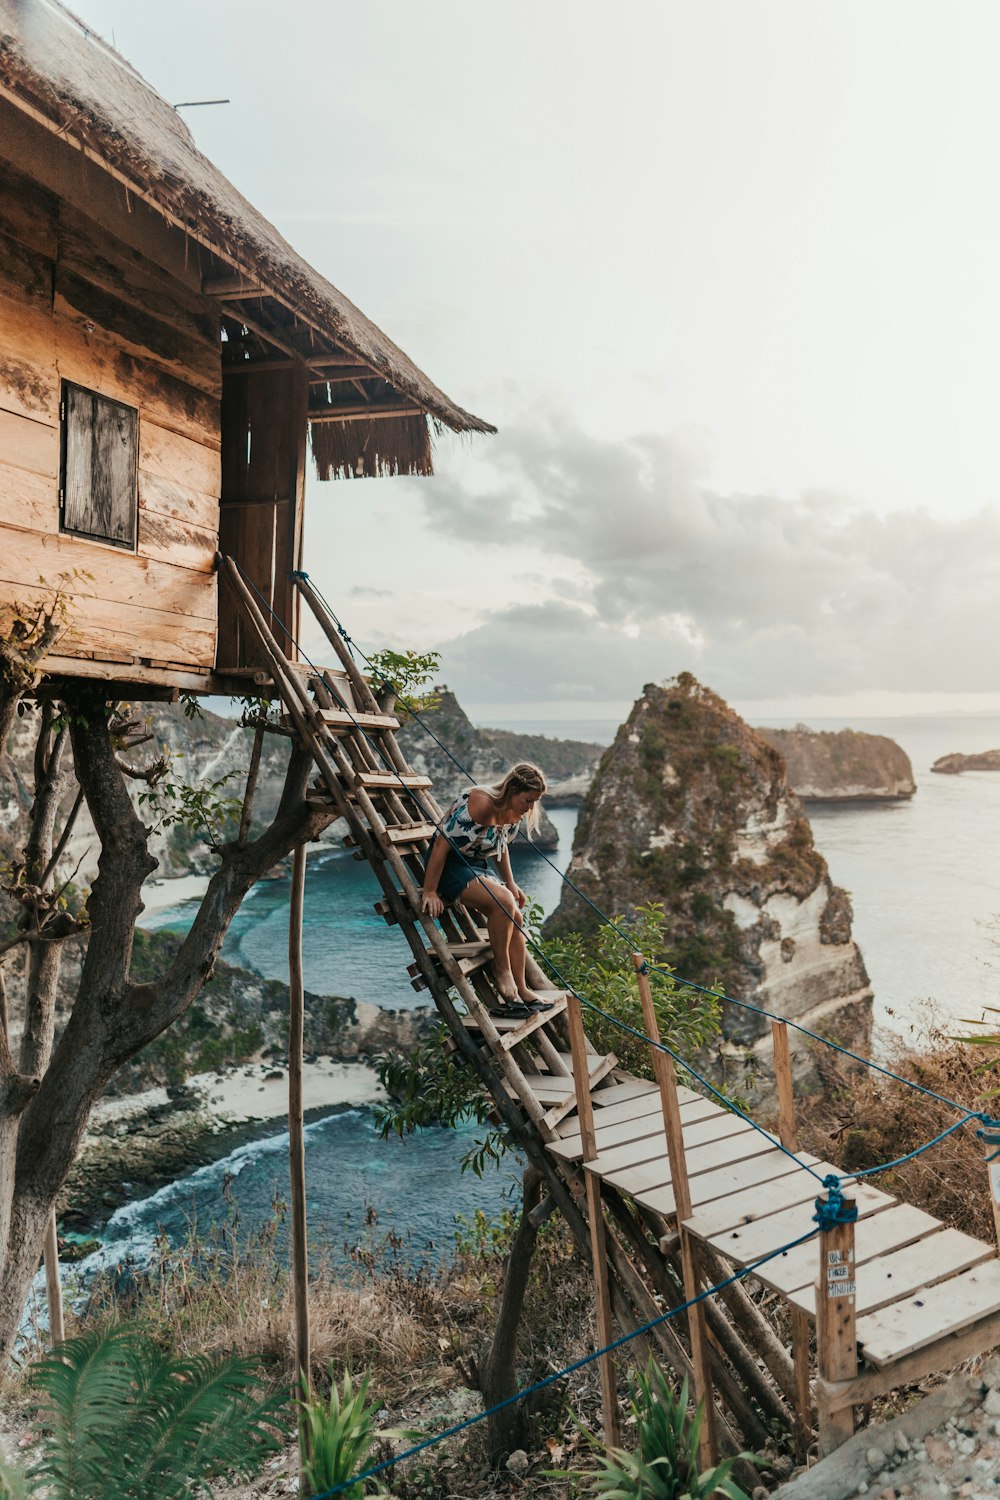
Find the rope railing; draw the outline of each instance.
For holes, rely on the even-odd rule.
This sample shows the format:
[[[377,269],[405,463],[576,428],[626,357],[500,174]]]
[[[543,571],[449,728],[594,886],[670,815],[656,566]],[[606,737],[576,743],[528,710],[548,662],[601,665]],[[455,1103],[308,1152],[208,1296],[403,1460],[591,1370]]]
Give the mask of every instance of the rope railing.
[[[847,1049],[785,1017],[677,975],[666,967],[644,963],[644,969],[662,982],[665,978],[730,1004],[746,1008],[770,1019],[785,1022],[814,1040],[847,1055],[869,1068],[962,1114],[959,1121],[902,1157],[845,1175],[844,1182],[887,1171],[929,1151],[969,1122],[978,1121],[983,1128],[978,1134],[995,1133],[1000,1146],[1000,1122],[985,1111],[974,1111]],[[817,1172],[757,1122],[661,1040],[654,1039],[584,996],[563,974],[552,957],[530,933],[524,932],[525,941],[557,980],[584,1007],[633,1039],[667,1054],[681,1068],[723,1103],[724,1107],[769,1140],[804,1171],[823,1182]],[[532,845],[568,886],[635,952],[633,939],[540,850]],[[315,663],[237,562],[240,575],[317,676],[323,680],[324,669]],[[305,580],[328,612],[352,656],[357,652],[368,666],[374,666],[351,636],[307,573],[297,569],[290,577]],[[475,779],[425,723],[418,711],[407,709],[412,719],[427,733],[471,783]],[[377,754],[379,748],[352,710],[327,680],[326,685],[355,724],[355,730]],[[414,800],[427,819],[437,821],[416,790],[406,787],[400,773],[395,770],[401,789]],[[438,828],[438,832],[471,870],[470,863],[448,834]],[[488,892],[511,924],[520,925],[499,899]]]

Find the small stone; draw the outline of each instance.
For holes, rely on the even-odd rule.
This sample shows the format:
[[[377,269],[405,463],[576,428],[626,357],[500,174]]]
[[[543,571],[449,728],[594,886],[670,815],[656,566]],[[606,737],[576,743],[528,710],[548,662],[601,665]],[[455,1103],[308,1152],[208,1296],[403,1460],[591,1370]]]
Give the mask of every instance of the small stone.
[[[869,1487],[867,1482],[862,1481],[862,1482],[858,1484],[857,1489],[858,1494],[867,1494]]]
[[[925,1440],[924,1446],[926,1458],[933,1464],[941,1466],[948,1464],[951,1458],[951,1451],[948,1443],[936,1435],[929,1435]]]
[[[897,1500],[896,1491],[894,1486],[890,1485],[880,1491],[874,1500]]]
[[[995,1417],[1000,1416],[1000,1390],[992,1388],[987,1393],[983,1402],[983,1410],[989,1415]]]
[[[529,1460],[525,1451],[519,1449],[511,1453],[506,1462],[506,1469],[516,1477],[519,1477],[524,1474],[529,1466]]]
[[[967,1456],[975,1452],[978,1445],[974,1436],[965,1436],[957,1441],[957,1445],[958,1451]]]
[[[867,1449],[865,1457],[868,1468],[874,1473],[882,1469],[885,1461],[885,1455],[881,1449],[872,1445]]]
[[[911,1448],[911,1443],[909,1438],[904,1431],[900,1430],[895,1435],[895,1448],[898,1453],[903,1454],[909,1453]]]

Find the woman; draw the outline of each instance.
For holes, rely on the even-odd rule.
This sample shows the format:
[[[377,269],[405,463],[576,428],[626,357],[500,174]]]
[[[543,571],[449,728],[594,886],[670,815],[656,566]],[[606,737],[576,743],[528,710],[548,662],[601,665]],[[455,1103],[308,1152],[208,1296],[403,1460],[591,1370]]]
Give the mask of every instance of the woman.
[[[459,900],[466,907],[485,916],[493,954],[496,987],[504,1003],[504,1014],[522,1016],[552,1007],[527,986],[525,975],[526,948],[521,913],[527,898],[513,877],[508,846],[523,818],[531,830],[538,824],[538,801],[547,788],[543,773],[529,762],[515,764],[496,787],[472,787],[458,797],[439,823],[426,864],[422,894],[422,911],[437,919],[446,905]],[[488,865],[489,858],[497,861],[498,873]]]

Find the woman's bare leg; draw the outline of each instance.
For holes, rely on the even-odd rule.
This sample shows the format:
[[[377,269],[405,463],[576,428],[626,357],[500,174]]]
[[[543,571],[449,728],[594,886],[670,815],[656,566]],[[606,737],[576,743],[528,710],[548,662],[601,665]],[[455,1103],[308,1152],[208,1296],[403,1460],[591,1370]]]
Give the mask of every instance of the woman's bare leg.
[[[542,997],[528,986],[525,974],[527,946],[519,913],[517,926],[511,930],[509,953],[512,974],[520,1000],[530,1003],[539,1001]]]
[[[463,905],[486,916],[489,939],[494,955],[494,978],[499,993],[504,1000],[512,1002],[518,1000],[518,989],[511,966],[511,947],[513,933],[518,932],[516,899],[508,890],[495,882],[476,878],[466,887],[460,898]],[[522,937],[522,982],[523,978],[523,941]]]

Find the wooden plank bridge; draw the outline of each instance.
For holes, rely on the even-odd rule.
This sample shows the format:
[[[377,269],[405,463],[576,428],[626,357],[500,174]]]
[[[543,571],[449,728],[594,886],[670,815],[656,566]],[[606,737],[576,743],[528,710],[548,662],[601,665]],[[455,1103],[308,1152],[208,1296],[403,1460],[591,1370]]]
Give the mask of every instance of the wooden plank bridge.
[[[679,1375],[689,1374],[708,1403],[702,1457],[763,1445],[777,1422],[793,1432],[803,1453],[818,1420],[820,1451],[831,1451],[854,1430],[855,1408],[881,1394],[988,1350],[1000,1340],[1000,1266],[994,1249],[875,1187],[842,1177],[843,1192],[856,1205],[857,1221],[817,1227],[813,1215],[824,1177],[841,1175],[837,1166],[796,1150],[787,1039],[780,1021],[773,1025],[781,1112],[778,1134],[766,1132],[715,1100],[677,1084],[672,1063],[660,1048],[651,1048],[653,1081],[625,1074],[614,1055],[597,1053],[585,1036],[579,1001],[553,986],[529,954],[528,980],[553,1006],[527,1019],[502,1016],[484,928],[458,904],[433,921],[419,911],[423,862],[440,813],[428,779],[413,772],[398,744],[391,701],[377,697],[320,597],[303,574],[296,583],[338,658],[338,668],[314,669],[289,660],[236,566],[227,558],[222,565],[256,632],[266,665],[261,675],[281,697],[287,726],[309,748],[319,772],[311,793],[345,818],[356,857],[368,860],[384,891],[376,908],[388,923],[398,923],[412,948],[412,984],[427,989],[451,1033],[451,1042],[494,1101],[495,1117],[513,1136],[541,1181],[543,1198],[533,1217],[560,1210],[594,1273],[601,1344],[641,1328],[637,1349],[654,1352]],[[783,1311],[776,1328],[733,1273],[747,1266]],[[601,1359],[606,1438],[618,1441],[614,1361]],[[636,961],[647,1035],[658,1041],[648,982]],[[663,1320],[663,1313],[711,1288],[720,1288],[677,1319]]]

